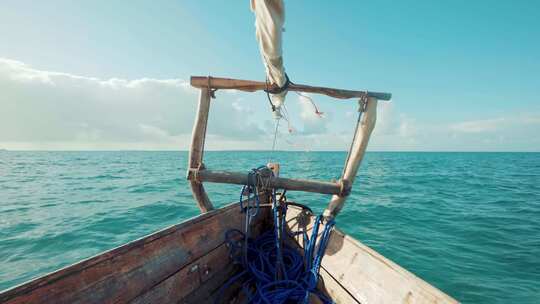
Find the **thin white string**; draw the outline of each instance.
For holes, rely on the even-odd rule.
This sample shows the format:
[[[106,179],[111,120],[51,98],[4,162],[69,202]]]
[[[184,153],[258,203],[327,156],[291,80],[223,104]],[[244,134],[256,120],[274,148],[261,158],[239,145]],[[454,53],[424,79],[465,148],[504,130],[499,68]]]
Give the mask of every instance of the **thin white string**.
[[[268,163],[269,161],[269,164],[272,160],[273,155],[276,147],[277,137],[279,125],[280,119],[277,119],[275,124],[275,128],[273,140],[272,149]]]

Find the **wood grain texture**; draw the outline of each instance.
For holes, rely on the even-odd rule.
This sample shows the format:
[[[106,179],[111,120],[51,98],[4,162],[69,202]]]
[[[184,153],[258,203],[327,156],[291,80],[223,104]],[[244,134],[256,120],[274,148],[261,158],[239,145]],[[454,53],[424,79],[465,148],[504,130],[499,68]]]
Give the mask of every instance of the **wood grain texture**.
[[[209,89],[204,88],[200,90],[199,101],[192,134],[192,140],[190,148],[188,170],[187,176],[190,177],[190,169],[200,169],[203,165],[203,159],[206,131],[208,120],[211,97]],[[201,182],[196,180],[190,180],[190,184],[194,198],[202,213],[207,212],[213,209],[213,206]]]
[[[225,245],[220,245],[219,247],[184,267],[177,272],[129,302],[133,304],[172,303],[177,303],[189,294],[198,289],[210,278],[223,270],[229,266],[228,250]]]
[[[274,188],[291,190],[292,191],[302,191],[327,194],[339,194],[344,191],[348,191],[350,189],[343,189],[339,182],[330,182],[311,180],[294,179],[279,177],[270,177],[268,183],[269,187]],[[204,169],[197,172],[196,177],[192,175],[195,178],[203,182],[223,183],[243,185],[247,184],[248,180],[248,174],[244,173],[220,171],[213,171]]]
[[[239,303],[246,303],[244,302],[237,302],[235,298],[238,296],[239,289],[241,288],[241,282],[234,283],[226,290],[220,293],[222,285],[236,273],[239,271],[239,268],[229,264],[223,271],[213,277],[198,288],[180,300],[178,303],[187,304],[215,304],[218,297],[221,301],[217,303],[230,304]]]
[[[246,80],[200,76],[191,76],[191,86],[198,88],[227,89],[234,89],[242,91],[250,92],[266,90],[267,86],[266,82]],[[361,98],[365,96],[367,91],[367,96],[375,98],[379,100],[390,100],[392,96],[388,93],[368,91],[365,90],[359,91],[338,89],[325,87],[312,86],[299,84],[293,84],[291,83],[288,88],[289,91],[292,91],[321,94],[340,99]],[[270,90],[278,88],[274,86],[270,86]]]
[[[214,210],[177,225],[165,229],[94,257],[75,264],[6,291],[0,294],[0,303],[10,304],[39,303],[126,303],[140,295],[145,293],[191,263],[211,252],[223,244],[224,230],[235,228],[240,230],[243,226],[243,216],[241,216],[238,204],[233,204],[218,210]],[[188,279],[186,288],[190,289],[191,283]],[[263,211],[260,220],[266,217]]]
[[[346,289],[341,286],[337,280],[330,275],[327,270],[321,267],[320,271],[321,281],[318,289],[322,291],[332,298],[334,302],[339,304],[343,303],[360,304]]]
[[[129,303],[134,304],[146,304],[159,303],[166,304],[190,302],[195,298],[211,298],[210,293],[204,293],[200,294],[202,289],[211,290],[217,290],[239,269],[233,266],[229,257],[229,248],[223,244],[196,260],[187,265],[146,292],[138,296]],[[269,209],[265,208],[260,210],[261,214],[257,221],[253,225],[252,232],[252,236],[255,237],[260,234],[267,224],[265,219],[269,219]]]
[[[458,303],[456,300],[368,247],[337,229],[335,229],[332,234],[324,257],[322,261],[322,269],[337,282],[339,286],[327,284],[325,288],[329,294],[335,296],[340,295],[346,298],[345,292],[362,304],[385,303],[429,304]],[[301,215],[301,210],[291,205],[287,214],[287,222],[288,228],[294,231],[305,225],[309,232],[314,221],[313,216]],[[302,246],[302,240],[299,236],[296,241]]]
[[[365,154],[371,134],[375,126],[377,114],[377,100],[373,98],[368,98],[366,107],[357,123],[353,140],[344,168],[342,175],[341,180],[346,181],[348,185],[354,184],[357,173]],[[333,195],[326,209],[323,214],[326,218],[333,218],[337,216],[343,207],[348,196],[340,195]]]

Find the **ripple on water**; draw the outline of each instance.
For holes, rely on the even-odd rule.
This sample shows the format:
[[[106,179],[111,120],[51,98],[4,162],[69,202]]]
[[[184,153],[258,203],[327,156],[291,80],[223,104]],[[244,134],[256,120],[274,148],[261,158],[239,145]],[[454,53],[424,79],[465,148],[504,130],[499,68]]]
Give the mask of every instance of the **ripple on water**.
[[[465,303],[538,303],[540,296],[540,187],[540,153],[394,153],[378,152],[367,154],[349,201],[336,221],[341,229]],[[184,152],[4,152],[0,160],[3,171],[0,178],[0,290],[143,236],[196,215],[198,211],[184,176],[188,154]],[[347,154],[339,152],[277,152],[273,157],[282,163],[282,175],[327,180],[338,178]],[[209,152],[205,154],[207,165],[213,168],[246,172],[268,160],[267,152]],[[206,188],[217,207],[238,199],[240,187],[211,184]],[[319,213],[326,205],[330,196],[291,192],[288,198],[307,204]]]

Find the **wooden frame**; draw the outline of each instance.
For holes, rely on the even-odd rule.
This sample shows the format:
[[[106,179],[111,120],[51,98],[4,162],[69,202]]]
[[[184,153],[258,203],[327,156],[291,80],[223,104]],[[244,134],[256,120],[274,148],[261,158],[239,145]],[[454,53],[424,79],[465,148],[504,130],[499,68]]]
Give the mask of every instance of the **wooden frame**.
[[[268,187],[295,191],[296,190],[308,192],[312,192],[326,194],[331,194],[343,196],[350,191],[351,188],[340,182],[329,182],[310,180],[295,179],[276,177],[270,177],[268,181]],[[203,182],[222,183],[242,185],[246,185],[248,182],[247,174],[235,172],[213,171],[204,169],[195,171],[196,176],[188,177],[192,180]]]
[[[349,193],[368,144],[370,136],[375,124],[377,100],[388,100],[392,97],[390,93],[386,93],[367,91],[357,91],[302,85],[291,83],[287,89],[291,91],[317,93],[341,99],[360,98],[360,113],[353,140],[341,179],[337,182],[328,182],[308,180],[289,179],[277,177],[272,178],[268,181],[270,187],[327,194],[334,194],[324,214],[325,218],[331,218],[336,216],[342,208]],[[201,211],[205,213],[214,208],[203,186],[203,181],[218,183],[247,184],[247,175],[233,172],[222,172],[206,170],[203,161],[204,146],[211,99],[215,90],[222,89],[235,89],[250,92],[276,89],[263,82],[223,78],[192,76],[191,81],[192,86],[200,89],[200,94],[197,113],[193,129],[187,176],[191,186],[194,197]]]
[[[222,78],[198,76],[192,76],[190,82],[193,87],[201,89],[205,88],[218,89],[233,89],[250,92],[265,90],[274,90],[279,88],[274,85],[268,86],[266,82],[261,82],[257,81]],[[362,91],[356,91],[306,85],[291,83],[286,90],[291,91],[322,94],[332,97],[342,99],[371,97],[380,100],[390,100],[392,96],[390,93],[375,92],[366,90]]]

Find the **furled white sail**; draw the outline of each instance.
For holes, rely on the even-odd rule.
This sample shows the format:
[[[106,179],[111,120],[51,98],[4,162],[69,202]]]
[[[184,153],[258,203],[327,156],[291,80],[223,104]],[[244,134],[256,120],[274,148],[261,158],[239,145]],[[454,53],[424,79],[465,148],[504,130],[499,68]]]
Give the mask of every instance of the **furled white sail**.
[[[279,87],[283,87],[287,81],[283,64],[282,47],[282,36],[285,17],[284,4],[282,0],[251,0],[251,8],[255,15],[256,19],[255,25],[256,27],[256,34],[262,58],[265,65],[267,78],[269,83],[278,85]],[[271,94],[272,102],[276,109],[274,113],[277,118],[281,117],[280,113],[280,109],[283,104],[285,99],[286,91],[276,94]]]

